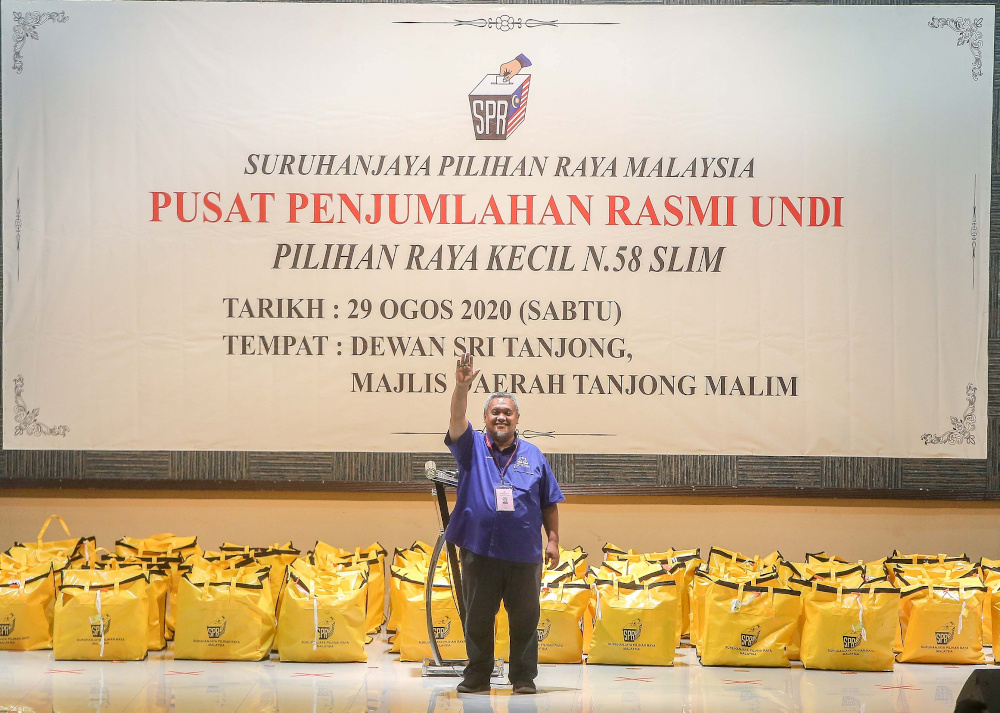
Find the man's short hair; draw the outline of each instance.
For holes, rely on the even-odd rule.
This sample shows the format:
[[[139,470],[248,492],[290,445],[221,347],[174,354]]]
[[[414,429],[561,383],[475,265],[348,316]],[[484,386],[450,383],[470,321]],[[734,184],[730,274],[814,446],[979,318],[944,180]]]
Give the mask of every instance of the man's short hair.
[[[488,398],[484,408],[484,417],[488,413],[490,405],[494,399],[502,398],[504,399],[508,399],[513,403],[515,412],[519,415],[519,407],[515,396],[509,392],[501,391],[493,392]]]

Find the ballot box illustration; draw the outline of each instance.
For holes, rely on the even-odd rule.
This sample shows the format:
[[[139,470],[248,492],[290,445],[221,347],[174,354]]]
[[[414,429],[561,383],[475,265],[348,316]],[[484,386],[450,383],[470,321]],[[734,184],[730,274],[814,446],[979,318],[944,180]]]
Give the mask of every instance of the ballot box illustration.
[[[469,95],[475,136],[476,140],[505,140],[525,119],[530,79],[530,74],[516,74],[508,80],[497,74],[488,74]]]

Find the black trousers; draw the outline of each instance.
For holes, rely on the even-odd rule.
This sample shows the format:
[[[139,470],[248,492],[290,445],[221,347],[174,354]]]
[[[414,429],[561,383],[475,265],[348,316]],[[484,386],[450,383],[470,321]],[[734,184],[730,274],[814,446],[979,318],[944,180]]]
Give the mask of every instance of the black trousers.
[[[510,626],[510,647],[509,680],[515,683],[531,682],[537,677],[538,648],[537,629],[540,614],[539,597],[541,584],[542,564],[522,563],[496,559],[479,555],[463,550],[461,556],[463,595],[466,613],[463,623],[467,653],[469,661],[464,673],[465,680],[471,682],[487,682],[494,668],[494,622],[502,601],[508,614]]]

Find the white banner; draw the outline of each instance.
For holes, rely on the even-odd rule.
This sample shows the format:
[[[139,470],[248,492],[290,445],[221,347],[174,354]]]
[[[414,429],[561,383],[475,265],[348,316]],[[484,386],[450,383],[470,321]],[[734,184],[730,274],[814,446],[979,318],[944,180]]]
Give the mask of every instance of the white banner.
[[[471,421],[494,389],[519,395],[524,433],[550,452],[814,455],[985,458],[993,6],[823,7],[456,6],[387,4],[3,2],[4,448],[12,449],[171,449],[414,451],[440,450],[457,354],[471,349],[482,372],[470,409]]]

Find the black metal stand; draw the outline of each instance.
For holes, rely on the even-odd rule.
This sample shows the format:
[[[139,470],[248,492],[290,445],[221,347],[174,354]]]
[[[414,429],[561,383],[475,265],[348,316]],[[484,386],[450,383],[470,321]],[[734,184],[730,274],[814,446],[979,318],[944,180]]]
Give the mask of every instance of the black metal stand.
[[[455,546],[445,540],[445,533],[450,519],[445,486],[457,487],[457,472],[438,470],[432,460],[425,464],[425,476],[434,483],[434,489],[440,517],[441,528],[432,553],[425,584],[425,601],[426,623],[431,650],[433,658],[425,658],[422,668],[422,676],[428,677],[447,676],[462,677],[468,660],[450,659],[443,659],[436,640],[432,609],[433,595],[433,586],[436,576],[437,566],[442,550],[446,550],[451,574],[452,593],[464,628],[466,615],[459,560]],[[504,672],[503,659],[496,659],[492,677],[502,677]]]

